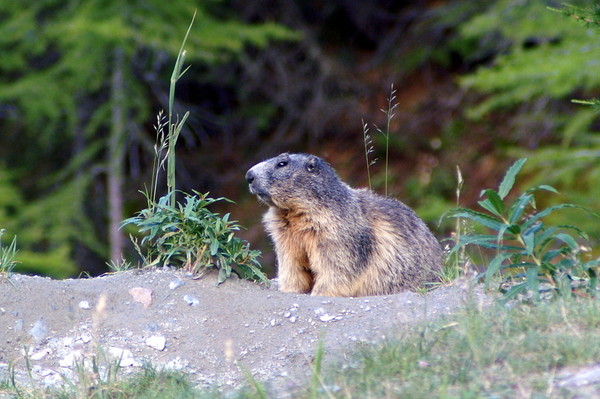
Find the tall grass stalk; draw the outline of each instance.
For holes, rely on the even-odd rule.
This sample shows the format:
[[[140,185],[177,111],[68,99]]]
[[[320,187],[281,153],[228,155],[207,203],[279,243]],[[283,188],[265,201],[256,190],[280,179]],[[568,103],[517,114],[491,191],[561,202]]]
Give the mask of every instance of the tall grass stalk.
[[[370,167],[376,163],[377,159],[370,159],[369,154],[373,153],[374,151],[372,139],[369,133],[369,129],[368,124],[361,120],[363,129],[363,138],[365,149],[365,156],[367,171],[368,179],[368,183],[369,189],[372,189],[371,176],[370,171]]]
[[[178,137],[189,115],[188,110],[180,121],[178,116],[173,116],[176,83],[187,71],[189,67],[182,71],[186,53],[184,48],[195,19],[196,13],[195,11],[192,19],[182,42],[170,80],[168,122],[168,141],[167,164],[167,185],[170,196],[170,206],[175,208],[176,202],[176,178],[175,174],[176,166],[175,148]]]
[[[389,141],[391,130],[391,123],[395,115],[395,110],[399,104],[396,101],[396,91],[392,83],[390,90],[390,95],[387,100],[387,109],[380,109],[386,116],[386,127],[385,132],[377,126],[377,130],[384,136],[385,140],[385,195],[388,196],[389,165]]]
[[[148,206],[150,207],[152,203],[156,202],[157,198],[158,178],[160,169],[164,170],[164,165],[168,157],[162,155],[168,149],[168,143],[164,128],[168,125],[168,121],[161,109],[157,116],[157,123],[154,127],[157,135],[157,141],[154,147],[155,156],[153,162],[150,193],[146,192],[146,196],[148,200]]]

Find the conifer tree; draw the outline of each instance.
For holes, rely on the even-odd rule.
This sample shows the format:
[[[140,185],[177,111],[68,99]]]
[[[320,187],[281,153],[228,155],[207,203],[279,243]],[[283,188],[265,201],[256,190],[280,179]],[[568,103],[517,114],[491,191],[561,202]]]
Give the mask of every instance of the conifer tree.
[[[598,106],[598,101],[592,98],[600,91],[600,65],[597,60],[600,47],[600,5],[578,0],[556,10],[555,2],[540,0],[520,2],[500,0],[491,4],[487,10],[468,21],[462,26],[462,37],[489,43],[492,36],[497,47],[493,49],[497,54],[490,62],[460,80],[463,87],[485,93],[485,97],[467,112],[473,119],[482,119],[494,113],[508,116],[502,120],[513,132],[514,141],[507,146],[506,155],[530,158],[527,167],[531,183],[548,184],[556,187],[571,201],[598,211],[597,199],[600,195],[600,186],[596,183],[600,177],[600,143],[597,130],[598,114],[597,108],[573,104],[573,99],[582,97],[585,104]],[[559,222],[576,225],[600,238],[600,228],[595,220],[588,218],[570,219],[565,218]],[[527,147],[517,145],[517,141],[528,143]],[[567,215],[574,218],[579,215]]]
[[[294,35],[287,29],[272,23],[245,24],[230,18],[215,17],[221,2],[173,0],[167,2],[155,0],[134,1],[98,0],[25,0],[0,2],[0,120],[5,131],[0,136],[0,152],[14,168],[20,168],[20,174],[12,176],[24,184],[24,201],[30,198],[7,223],[20,232],[19,242],[24,250],[51,251],[61,248],[67,258],[75,246],[83,246],[104,258],[109,256],[118,262],[122,247],[118,224],[122,219],[124,169],[127,153],[135,146],[144,144],[144,130],[152,123],[155,107],[166,108],[160,95],[162,85],[168,85],[168,79],[162,80],[162,74],[171,68],[180,43],[193,14],[197,12],[196,23],[188,41],[188,61],[211,66],[235,57],[248,45],[264,47],[272,40],[289,38]],[[106,217],[108,228],[95,226],[87,216],[107,208]],[[110,241],[99,235],[111,236]]]

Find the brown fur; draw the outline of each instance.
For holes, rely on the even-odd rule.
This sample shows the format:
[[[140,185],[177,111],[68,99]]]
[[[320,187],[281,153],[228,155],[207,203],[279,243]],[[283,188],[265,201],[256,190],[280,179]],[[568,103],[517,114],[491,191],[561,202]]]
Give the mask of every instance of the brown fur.
[[[252,192],[270,207],[263,219],[266,230],[273,240],[278,263],[279,286],[281,291],[326,296],[360,296],[389,294],[420,287],[426,282],[436,280],[442,263],[442,251],[437,241],[421,219],[409,208],[399,201],[377,195],[366,189],[353,189],[341,181],[331,166],[321,159],[312,155],[286,153],[256,165],[245,175]]]

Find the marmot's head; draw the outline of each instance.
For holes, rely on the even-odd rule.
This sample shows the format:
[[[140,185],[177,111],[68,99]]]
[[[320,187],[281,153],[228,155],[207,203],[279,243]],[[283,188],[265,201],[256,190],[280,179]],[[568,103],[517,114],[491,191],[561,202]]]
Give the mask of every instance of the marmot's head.
[[[343,188],[343,184],[331,166],[320,158],[313,155],[303,154],[293,154],[283,153],[278,156],[255,165],[246,174],[246,179],[251,193],[257,195],[259,199],[268,205],[284,209],[304,209],[326,204],[336,200],[340,196],[332,194]]]

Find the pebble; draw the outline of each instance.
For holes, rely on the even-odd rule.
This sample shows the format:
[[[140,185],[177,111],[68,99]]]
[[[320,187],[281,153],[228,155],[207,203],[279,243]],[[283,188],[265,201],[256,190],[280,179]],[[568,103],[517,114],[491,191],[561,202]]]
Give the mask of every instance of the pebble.
[[[91,309],[91,306],[89,302],[84,300],[82,301],[80,301],[78,305],[80,309],[88,310]]]
[[[109,347],[109,354],[114,358],[119,360],[119,367],[127,367],[134,366],[139,367],[140,365],[134,357],[131,351],[129,350],[116,347]]]
[[[33,340],[36,344],[40,344],[44,342],[47,338],[48,332],[48,326],[43,317],[34,323],[33,327],[30,329],[29,333]]]
[[[152,297],[152,290],[146,288],[138,287],[133,287],[127,292],[133,297],[134,301],[142,303],[145,308],[151,307]]]
[[[166,338],[162,336],[151,336],[146,339],[145,342],[147,345],[157,350],[162,351],[165,349],[166,345]]]
[[[193,296],[189,295],[185,295],[183,298],[184,301],[190,306],[196,306],[199,304],[199,300]]]
[[[30,358],[31,360],[36,361],[43,359],[44,357],[50,353],[50,351],[49,349],[45,349],[40,351],[39,351],[31,355]]]
[[[179,287],[184,285],[186,283],[178,279],[176,280],[174,280],[169,283],[169,287],[172,291],[173,290]]]
[[[324,322],[328,322],[336,319],[336,316],[332,316],[327,314],[325,314],[321,316],[320,315],[319,319]]]
[[[75,363],[83,358],[83,355],[81,351],[77,350],[76,350],[69,353],[59,361],[59,365],[62,367],[68,368],[72,367]]]

